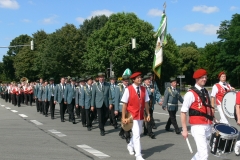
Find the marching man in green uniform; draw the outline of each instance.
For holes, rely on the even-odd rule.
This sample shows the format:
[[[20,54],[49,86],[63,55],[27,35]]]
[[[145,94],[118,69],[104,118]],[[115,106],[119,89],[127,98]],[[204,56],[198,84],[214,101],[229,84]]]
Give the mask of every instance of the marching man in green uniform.
[[[171,86],[166,88],[165,92],[164,93],[164,98],[162,107],[165,111],[167,107],[167,109],[169,113],[169,118],[167,123],[165,127],[166,132],[167,131],[170,131],[170,125],[172,124],[174,126],[176,134],[180,134],[182,132],[179,129],[176,119],[176,113],[178,110],[178,102],[179,100],[182,104],[183,103],[183,99],[179,92],[178,92],[176,88],[177,82],[176,78],[170,78],[170,80]]]
[[[98,73],[98,82],[93,84],[92,90],[91,107],[95,107],[96,111],[97,109],[99,127],[100,131],[100,135],[103,136],[105,135],[105,131],[104,127],[106,122],[109,117],[109,110],[111,110],[113,106],[112,104],[111,91],[109,83],[105,82],[105,74],[103,73]]]

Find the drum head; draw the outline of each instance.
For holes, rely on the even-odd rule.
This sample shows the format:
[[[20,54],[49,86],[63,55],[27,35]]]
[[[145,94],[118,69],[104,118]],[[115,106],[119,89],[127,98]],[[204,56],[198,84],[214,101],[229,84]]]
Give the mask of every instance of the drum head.
[[[214,127],[215,130],[220,132],[224,134],[231,135],[239,134],[238,133],[238,131],[235,127],[231,126],[227,125],[229,124],[217,123],[219,124],[215,124]]]
[[[232,92],[227,92],[224,96],[222,101],[221,106],[225,115],[230,118],[234,119],[234,110],[236,102],[236,92],[230,91]]]

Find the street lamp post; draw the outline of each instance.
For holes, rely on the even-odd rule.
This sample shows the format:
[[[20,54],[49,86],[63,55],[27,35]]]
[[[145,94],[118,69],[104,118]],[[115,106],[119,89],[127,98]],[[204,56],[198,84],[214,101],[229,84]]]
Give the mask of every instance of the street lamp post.
[[[30,46],[32,51],[33,49],[34,51],[34,44],[33,40],[31,40],[30,45],[21,45],[7,46],[0,46],[0,48],[12,48],[26,46]]]
[[[125,47],[131,44],[132,44],[132,49],[136,49],[136,38],[131,38],[131,43],[125,44],[121,46],[116,47],[114,51],[112,51],[109,59],[110,63],[110,68],[109,66],[110,72],[110,76],[113,76],[114,75],[112,69],[113,71],[113,66],[114,66],[112,62],[113,54],[114,52],[123,47]]]

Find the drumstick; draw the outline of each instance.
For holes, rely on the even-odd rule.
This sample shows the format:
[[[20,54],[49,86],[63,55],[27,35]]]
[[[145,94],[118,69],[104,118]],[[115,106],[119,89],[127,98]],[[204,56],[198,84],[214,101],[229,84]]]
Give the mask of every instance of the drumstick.
[[[187,136],[186,140],[188,147],[190,151],[190,153],[193,153],[191,146],[189,142],[189,141]]]

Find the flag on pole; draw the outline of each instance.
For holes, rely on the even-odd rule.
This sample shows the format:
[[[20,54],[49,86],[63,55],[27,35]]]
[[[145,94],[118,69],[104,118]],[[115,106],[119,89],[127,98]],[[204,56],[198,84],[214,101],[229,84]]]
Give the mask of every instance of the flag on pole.
[[[156,37],[157,35],[157,41],[155,51],[153,63],[153,70],[156,75],[160,78],[161,72],[161,66],[163,59],[163,51],[162,46],[167,44],[166,33],[167,35],[167,18],[165,13],[165,9],[166,5],[164,2],[164,10],[162,15],[162,19],[161,20],[160,25],[157,31],[154,35]]]

